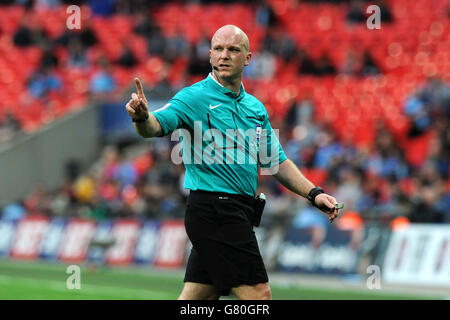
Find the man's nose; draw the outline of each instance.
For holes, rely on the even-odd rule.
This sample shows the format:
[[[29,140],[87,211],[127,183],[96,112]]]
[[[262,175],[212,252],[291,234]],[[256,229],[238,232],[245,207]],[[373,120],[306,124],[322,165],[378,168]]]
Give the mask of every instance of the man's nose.
[[[224,49],[224,51],[223,49],[220,55],[220,58],[224,59],[228,59],[229,57],[229,53],[228,49]]]

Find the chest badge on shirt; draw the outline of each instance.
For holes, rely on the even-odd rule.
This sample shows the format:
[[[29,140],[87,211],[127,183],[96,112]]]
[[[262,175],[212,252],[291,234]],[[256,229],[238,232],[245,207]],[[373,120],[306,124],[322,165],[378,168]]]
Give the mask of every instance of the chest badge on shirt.
[[[260,141],[260,139],[262,131],[262,125],[260,124],[256,124],[255,129],[256,142],[259,143]]]

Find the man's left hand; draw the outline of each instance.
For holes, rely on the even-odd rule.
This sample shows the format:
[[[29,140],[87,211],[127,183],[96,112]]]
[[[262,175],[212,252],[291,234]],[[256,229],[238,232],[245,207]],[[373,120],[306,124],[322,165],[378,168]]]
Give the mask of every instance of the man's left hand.
[[[338,217],[339,213],[339,210],[335,208],[336,203],[337,205],[337,200],[333,197],[325,193],[321,193],[315,197],[315,203],[318,208],[329,216],[329,222],[332,223],[334,219]]]

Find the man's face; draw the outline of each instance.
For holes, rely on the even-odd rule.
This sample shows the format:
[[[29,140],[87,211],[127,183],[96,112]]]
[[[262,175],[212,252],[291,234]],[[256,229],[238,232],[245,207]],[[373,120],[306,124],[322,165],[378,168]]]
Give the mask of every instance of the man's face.
[[[245,46],[241,35],[230,32],[223,32],[214,36],[211,43],[210,56],[210,63],[218,69],[213,71],[222,78],[227,78],[232,79],[241,76],[244,66],[248,65],[251,58],[251,54]]]

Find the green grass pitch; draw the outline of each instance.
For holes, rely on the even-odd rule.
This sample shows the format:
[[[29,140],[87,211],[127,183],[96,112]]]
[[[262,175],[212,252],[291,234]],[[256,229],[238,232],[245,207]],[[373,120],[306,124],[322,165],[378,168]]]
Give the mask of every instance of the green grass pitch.
[[[43,262],[44,261],[34,262],[0,259],[0,300],[13,300],[17,299],[32,300],[36,299],[45,300],[59,299],[64,300],[74,300],[78,299],[89,300],[93,299],[100,300],[136,300],[140,299],[149,300],[169,300],[176,299],[183,285],[183,277],[181,272],[165,272],[144,267],[100,268],[93,272],[88,270],[85,265],[81,265],[81,289],[68,290],[66,286],[66,280],[71,275],[66,273],[67,264]],[[347,300],[370,299],[430,299],[430,297],[425,297],[410,295],[389,294],[369,291],[365,292],[353,290],[341,290],[294,286],[282,286],[271,283],[271,287],[273,299],[282,300],[325,299],[323,300],[340,299]],[[227,299],[235,299],[233,295]]]

